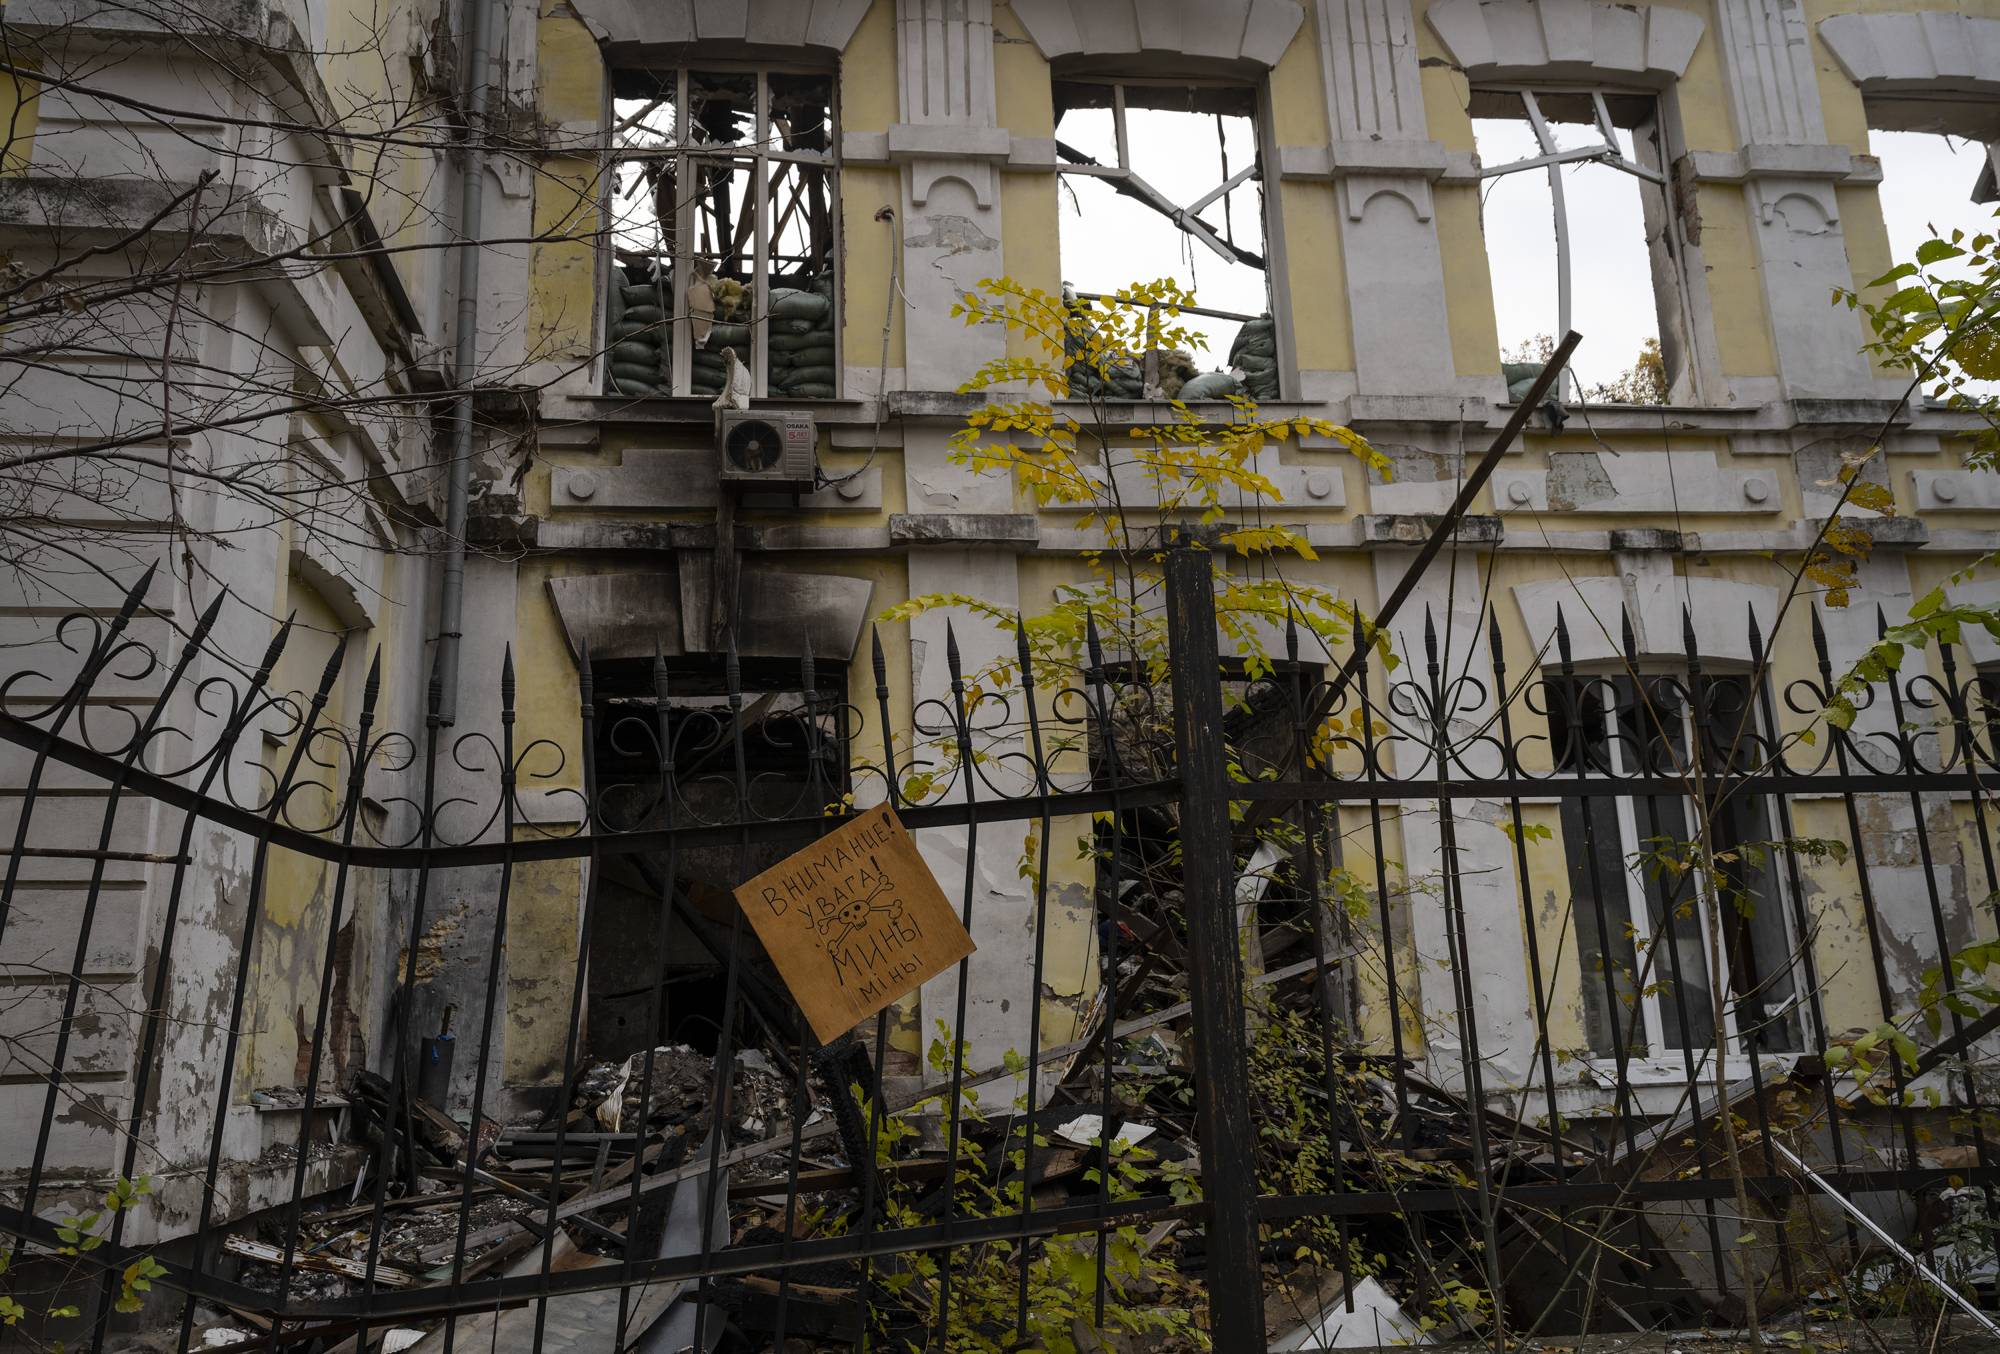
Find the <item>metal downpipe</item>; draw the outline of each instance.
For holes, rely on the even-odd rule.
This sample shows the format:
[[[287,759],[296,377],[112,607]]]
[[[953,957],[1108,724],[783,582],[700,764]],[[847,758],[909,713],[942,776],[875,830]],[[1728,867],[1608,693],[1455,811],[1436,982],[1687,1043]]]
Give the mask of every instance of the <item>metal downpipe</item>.
[[[443,697],[440,715],[447,726],[455,722],[463,616],[465,559],[474,412],[473,387],[478,357],[478,325],[485,172],[492,0],[463,0],[468,46],[465,80],[466,143],[461,184],[453,380],[455,394],[445,516],[446,551],[441,579],[438,637],[438,668]]]

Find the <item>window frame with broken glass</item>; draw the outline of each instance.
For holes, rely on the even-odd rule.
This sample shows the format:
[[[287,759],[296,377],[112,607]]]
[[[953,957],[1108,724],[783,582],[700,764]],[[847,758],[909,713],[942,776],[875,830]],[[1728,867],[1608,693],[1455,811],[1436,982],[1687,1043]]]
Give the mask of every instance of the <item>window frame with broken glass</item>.
[[[1718,790],[1722,781],[1755,771],[1755,695],[1751,674],[1719,664],[1693,684],[1669,663],[1650,668],[1544,674],[1552,767],[1556,778],[1612,775],[1624,782],[1664,778],[1682,781],[1681,793],[1608,797],[1565,795],[1560,802],[1562,846],[1568,868],[1587,1060],[1607,1064],[1622,1058],[1635,1070],[1668,1080],[1711,1072],[1715,1045],[1709,967],[1712,893],[1725,922],[1724,959],[1733,972],[1725,1013],[1729,1069],[1747,1068],[1748,1058],[1796,1055],[1810,1046],[1810,1015],[1800,957],[1796,900],[1784,877],[1770,806],[1752,792]],[[1708,797],[1714,881],[1699,878],[1695,792]],[[1700,747],[1700,775],[1689,755],[1690,744]]]
[[[1538,154],[1497,164],[1479,162],[1474,173],[1481,187],[1482,231],[1489,182],[1536,169],[1546,174],[1553,217],[1557,303],[1553,339],[1571,330],[1575,284],[1565,172],[1597,164],[1637,182],[1653,290],[1660,369],[1657,400],[1609,399],[1610,383],[1587,389],[1571,367],[1564,371],[1562,388],[1581,404],[1699,405],[1712,394],[1705,368],[1705,342],[1694,320],[1701,311],[1692,287],[1691,240],[1684,235],[1677,214],[1673,165],[1677,156],[1674,100],[1668,91],[1597,85],[1568,86],[1552,83],[1493,82],[1476,85],[1468,92],[1467,111],[1474,125],[1476,157],[1479,122],[1517,119],[1526,123],[1535,138]],[[1503,374],[1511,400],[1529,383],[1540,362],[1508,363],[1503,355]],[[1588,145],[1560,146],[1550,124],[1594,127],[1599,140]],[[1632,151],[1628,156],[1619,132],[1628,134]],[[1637,379],[1638,367],[1625,376]]]
[[[1256,267],[1264,277],[1264,310],[1256,315],[1201,305],[1180,308],[1183,315],[1232,321],[1240,325],[1226,355],[1162,352],[1150,343],[1124,385],[1116,377],[1101,391],[1091,385],[1075,392],[1078,398],[1221,400],[1238,391],[1261,403],[1298,398],[1278,271],[1282,255],[1279,218],[1269,166],[1275,162],[1266,89],[1246,81],[1078,72],[1057,75],[1051,89],[1059,193],[1066,193],[1068,179],[1097,179],[1156,212],[1189,241],[1228,263]],[[1222,180],[1188,203],[1176,203],[1134,167],[1127,111],[1132,108],[1243,118],[1255,153],[1241,169],[1228,170],[1226,133],[1217,132],[1226,171]],[[1110,163],[1064,140],[1062,121],[1071,110],[1102,108],[1111,113],[1112,155]],[[1229,207],[1233,195],[1246,188],[1257,190],[1257,249],[1236,244]],[[1069,269],[1060,259],[1066,295],[1078,301],[1116,303],[1109,293],[1071,289]],[[1220,203],[1226,217],[1221,229],[1200,215]],[[1072,209],[1070,198],[1058,202],[1058,214]]]
[[[840,391],[840,168],[837,70],[809,65],[715,62],[650,69],[626,67],[612,71],[607,108],[611,142],[602,178],[606,232],[600,288],[603,392],[616,398],[717,397],[732,381],[732,395],[793,400],[837,399]],[[698,183],[702,192],[681,192],[678,186]],[[807,113],[823,109],[814,128]]]

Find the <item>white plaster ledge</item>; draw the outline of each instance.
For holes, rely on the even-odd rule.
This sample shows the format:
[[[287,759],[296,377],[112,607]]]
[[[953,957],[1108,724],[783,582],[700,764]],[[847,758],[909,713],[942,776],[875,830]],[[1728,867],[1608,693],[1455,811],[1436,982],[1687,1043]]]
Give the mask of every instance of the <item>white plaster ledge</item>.
[[[1687,158],[1697,182],[1741,183],[1755,179],[1781,178],[1832,179],[1864,183],[1880,181],[1880,162],[1869,156],[1856,157],[1845,147],[1820,144],[1755,144],[1738,151],[1692,151]]]
[[[1452,166],[1450,157],[1442,144],[1433,140],[1340,141],[1329,145],[1305,146],[1282,146],[1277,149],[1280,175],[1289,178],[1343,178],[1355,176],[1414,176],[1430,182],[1446,176]]]
[[[1579,512],[1642,516],[1652,520],[1673,521],[1677,514],[1776,514],[1784,504],[1775,476],[1764,470],[1744,471],[1719,467],[1713,452],[1625,452],[1614,456],[1594,451],[1554,451],[1549,469],[1508,469],[1494,477],[1494,506],[1499,513]]]
[[[625,451],[617,465],[556,465],[551,472],[551,507],[556,509],[672,511],[716,507],[719,489],[714,451],[707,449],[635,448]],[[881,505],[881,468],[869,467],[840,486],[820,489],[797,500],[799,509],[817,512],[879,512]],[[793,507],[792,496],[752,492],[745,494],[745,506]]]

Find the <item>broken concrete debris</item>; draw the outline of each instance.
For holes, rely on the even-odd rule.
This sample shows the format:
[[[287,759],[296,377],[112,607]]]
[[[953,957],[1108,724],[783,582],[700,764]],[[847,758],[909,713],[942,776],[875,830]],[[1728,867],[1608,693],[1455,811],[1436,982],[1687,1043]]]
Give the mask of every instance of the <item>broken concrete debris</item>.
[[[554,1348],[741,1354],[925,1349],[940,1321],[969,1321],[999,1339],[1019,1317],[1076,1301],[1074,1286],[1103,1284],[1111,1325],[1073,1336],[1076,1349],[1128,1349],[1141,1330],[1148,1354],[1204,1349],[1184,1318],[1205,1303],[1208,1254],[1198,1205],[1201,1179],[1182,901],[1145,835],[1125,834],[1121,870],[1154,886],[1120,890],[1104,907],[1102,988],[1076,1039],[991,1069],[934,1061],[926,1078],[910,1053],[863,1046],[853,1034],[816,1049],[796,1013],[766,1000],[720,1069],[715,1054],[682,1042],[584,1062],[550,1110],[505,1124],[469,1121],[363,1071],[349,1085],[350,1132],[371,1150],[350,1192],[242,1225],[221,1247],[250,1289],[300,1300],[433,1288],[482,1277],[603,1270],[603,1287],[522,1302],[458,1319],[456,1337],[482,1347],[529,1348],[539,1318]],[[1730,1297],[1687,1264],[1707,1253],[1705,1215],[1670,1216],[1651,1206],[1536,1208],[1511,1202],[1514,1187],[1643,1183],[1665,1172],[1720,1169],[1689,1146],[1712,1098],[1639,1138],[1591,1138],[1467,1100],[1423,1075],[1420,1061],[1363,1050],[1320,1015],[1339,995],[1355,953],[1333,948],[1294,889],[1273,885],[1241,894],[1260,1191],[1267,1195],[1457,1193],[1456,1207],[1278,1214],[1263,1227],[1266,1342],[1278,1352],[1420,1343],[1534,1323],[1550,1332],[1587,1327],[1572,1269],[1579,1235],[1602,1225],[1606,1241],[1592,1282],[1597,1316],[1638,1330],[1731,1316]],[[962,1220],[1001,1219],[1025,1209],[1087,1219],[1080,1229],[936,1249],[786,1260],[786,1246]],[[624,1261],[719,1256],[707,1279],[622,1281]],[[1101,1279],[1089,1210],[1138,1199],[1156,1216],[1113,1214],[1104,1235],[1119,1251]],[[370,1348],[442,1349],[441,1322],[370,1332]],[[1789,1087],[1741,1087],[1730,1095],[1805,1099],[1821,1069],[1801,1061]],[[1483,1257],[1491,1235],[1508,1259],[1497,1296]],[[269,1313],[218,1311],[214,1330],[269,1321]],[[1808,1287],[1779,1291],[1773,1277],[1764,1308],[1811,1300]],[[1789,1134],[1805,1159],[1823,1154],[1802,1128]],[[726,1258],[749,1248],[777,1261],[746,1267]],[[1789,1224],[1774,1214],[1755,1229],[1776,1233]]]

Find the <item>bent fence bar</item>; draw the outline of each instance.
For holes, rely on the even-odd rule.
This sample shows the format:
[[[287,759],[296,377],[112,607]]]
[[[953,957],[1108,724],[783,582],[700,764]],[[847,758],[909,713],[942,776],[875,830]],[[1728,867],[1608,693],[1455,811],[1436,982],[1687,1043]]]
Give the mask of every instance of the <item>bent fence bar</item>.
[[[0,900],[12,1104],[1,1216],[22,1293],[51,1274],[102,1349],[146,1256],[186,1349],[219,1313],[253,1327],[241,1347],[371,1348],[388,1328],[440,1323],[425,1344],[783,1348],[788,1335],[888,1350],[1069,1332],[1153,1330],[1172,1347],[1176,1306],[1229,1351],[1338,1320],[1373,1279],[1410,1329],[1571,1330],[1781,1308],[1862,1259],[1865,1238],[1786,1163],[1794,1154],[1893,1231],[1919,1197],[1995,1183],[1984,1054],[1996,1020],[1963,953],[1995,935],[1993,692],[1952,647],[1863,693],[1851,729],[1815,719],[1840,675],[1816,616],[1747,617],[1730,655],[1646,650],[1627,618],[1557,614],[1553,633],[1525,637],[1492,614],[1471,635],[1424,624],[1401,647],[1303,657],[1295,628],[1268,662],[1220,654],[1208,556],[1183,544],[1166,561],[1170,665],[1107,656],[1095,630],[1059,672],[1020,635],[1009,681],[966,670],[952,641],[944,695],[892,691],[878,639],[870,676],[805,655],[791,675],[580,661],[574,720],[519,710],[510,664],[488,722],[445,728],[435,687],[421,730],[386,729],[375,662],[343,719],[344,641],[307,691],[275,690],[291,624],[252,668],[211,651],[219,600],[171,647],[135,637],[150,574],[111,618],[73,617],[55,643],[71,680],[17,673],[0,692],[0,730],[20,792]],[[980,850],[1017,852],[1031,935],[1019,973],[969,959],[921,999],[821,1047],[718,886],[733,886],[850,813],[885,803],[918,835],[969,930],[982,935]],[[537,1119],[502,1085],[514,971],[550,933],[534,924],[552,865],[578,872],[574,963],[535,1019],[549,1054]],[[271,988],[282,911],[298,1062],[276,1151],[244,1137]],[[438,921],[477,898],[474,942],[452,954],[469,1075],[423,1096]],[[1086,876],[1078,994],[1054,1002],[1051,923],[1077,911],[1051,877]],[[973,1063],[969,1025],[1003,995],[1025,1008],[1020,1057]],[[105,979],[91,956],[139,897],[145,946],[138,976]],[[155,1197],[75,1221],[115,1177],[153,1179]],[[635,988],[608,993],[591,966],[613,949],[637,955]],[[125,1041],[101,1034],[122,1002]]]

